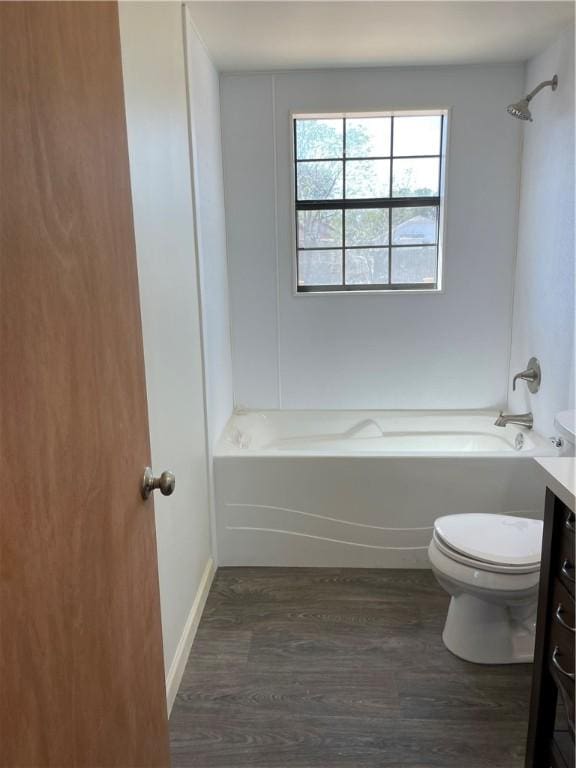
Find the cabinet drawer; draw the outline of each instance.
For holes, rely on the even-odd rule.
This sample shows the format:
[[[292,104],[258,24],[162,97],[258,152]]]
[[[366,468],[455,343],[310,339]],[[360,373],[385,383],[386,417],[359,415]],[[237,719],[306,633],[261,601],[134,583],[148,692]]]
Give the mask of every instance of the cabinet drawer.
[[[563,627],[556,619],[552,624],[550,630],[550,640],[547,651],[547,661],[551,672],[558,686],[562,688],[572,705],[574,704],[575,676],[574,643],[574,634]],[[573,714],[571,718],[573,721]]]
[[[556,574],[573,597],[575,593],[575,578],[576,574],[575,567],[575,538],[573,533],[563,524],[561,529],[559,547],[556,569]]]
[[[555,733],[550,745],[550,751],[546,763],[546,768],[573,768],[574,764],[574,745],[568,733]]]
[[[560,579],[556,579],[554,585],[552,600],[550,607],[551,614],[548,619],[551,626],[558,625],[563,629],[566,634],[567,641],[571,642],[572,651],[574,648],[574,642],[576,630],[575,620],[575,601]]]
[[[576,514],[563,504],[563,516],[564,526],[567,532],[574,536],[576,533]]]

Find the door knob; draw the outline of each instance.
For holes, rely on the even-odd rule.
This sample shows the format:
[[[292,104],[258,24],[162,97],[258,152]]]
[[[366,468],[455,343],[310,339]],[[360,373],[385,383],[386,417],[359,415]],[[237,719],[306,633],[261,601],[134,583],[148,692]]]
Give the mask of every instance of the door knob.
[[[141,492],[143,499],[147,499],[153,490],[159,489],[163,496],[168,496],[174,492],[175,486],[175,475],[169,471],[165,471],[158,477],[154,477],[151,467],[146,467],[143,475],[141,487]]]

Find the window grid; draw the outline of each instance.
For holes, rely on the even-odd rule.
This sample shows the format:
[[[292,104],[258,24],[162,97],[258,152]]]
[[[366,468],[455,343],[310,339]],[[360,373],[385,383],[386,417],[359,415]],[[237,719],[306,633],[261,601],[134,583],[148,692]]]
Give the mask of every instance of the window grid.
[[[392,285],[392,212],[390,208],[388,210],[388,278],[387,283]],[[389,194],[391,198],[393,194],[393,162],[394,140],[394,118],[391,119],[390,134],[390,153],[389,184]],[[344,174],[346,170],[345,165],[343,168]]]
[[[390,142],[388,155],[360,156],[347,156],[347,117],[343,117],[342,157],[298,158],[297,123],[308,118],[294,118],[293,123],[295,190],[297,292],[326,292],[415,290],[432,291],[438,289],[440,207],[441,202],[440,193],[442,186],[442,151],[445,125],[444,114],[439,114],[440,128],[438,154],[394,154],[394,130],[395,116],[390,116]],[[394,160],[438,159],[438,194],[433,196],[393,197]],[[346,198],[346,164],[351,161],[389,160],[389,196],[373,198]],[[342,198],[321,200],[299,199],[298,186],[298,167],[300,163],[342,163]],[[341,210],[341,246],[300,246],[298,212],[307,210]],[[419,207],[435,208],[436,212],[435,242],[393,243],[393,209]],[[393,251],[399,248],[435,247],[435,271],[436,279],[432,282],[392,283]],[[346,210],[375,208],[388,211],[388,242],[379,244],[346,245]],[[321,285],[300,285],[300,254],[312,251],[341,251],[342,279],[340,283]],[[354,250],[375,251],[386,251],[388,255],[388,281],[384,283],[346,283],[347,252]],[[377,116],[366,115],[367,119]]]
[[[341,215],[342,241],[342,284],[346,286],[346,215],[344,210],[342,210]],[[347,141],[347,122],[345,117],[343,120],[343,158],[346,159]],[[343,198],[346,199],[346,167],[344,163],[343,168],[343,179],[342,183],[343,193]]]

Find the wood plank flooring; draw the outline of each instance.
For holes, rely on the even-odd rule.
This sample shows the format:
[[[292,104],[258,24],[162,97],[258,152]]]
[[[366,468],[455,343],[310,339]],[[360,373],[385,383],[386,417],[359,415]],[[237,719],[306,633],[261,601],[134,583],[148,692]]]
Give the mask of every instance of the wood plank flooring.
[[[173,768],[481,768],[522,768],[524,755],[531,674],[530,665],[487,667],[469,664],[449,654],[440,639],[448,601],[429,571],[257,568],[222,568],[217,573],[170,720]]]

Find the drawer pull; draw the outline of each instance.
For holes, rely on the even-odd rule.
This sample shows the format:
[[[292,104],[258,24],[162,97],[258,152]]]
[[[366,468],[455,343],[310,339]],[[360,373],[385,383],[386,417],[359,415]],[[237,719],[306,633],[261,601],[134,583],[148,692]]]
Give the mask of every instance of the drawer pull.
[[[573,627],[566,623],[562,617],[564,610],[562,603],[559,603],[556,612],[555,616],[558,623],[566,629],[576,634],[576,627]]]
[[[555,646],[552,656],[552,662],[555,668],[564,676],[573,681],[575,680],[575,674],[568,672],[564,670],[557,658],[560,651],[558,646]]]
[[[568,559],[564,559],[561,568],[561,573],[570,580],[574,581],[574,567],[572,563]]]
[[[565,521],[565,527],[573,533],[576,531],[576,524],[575,526],[576,517],[575,513],[569,511]]]

